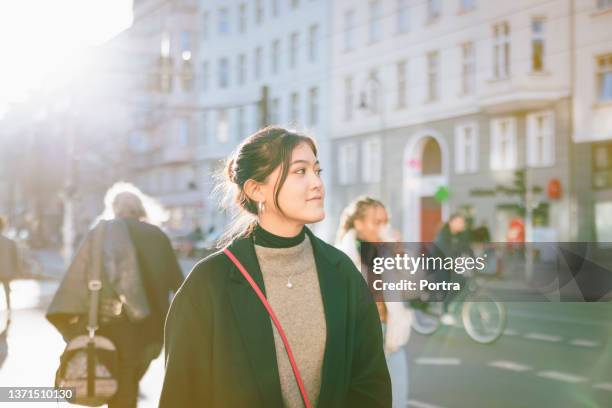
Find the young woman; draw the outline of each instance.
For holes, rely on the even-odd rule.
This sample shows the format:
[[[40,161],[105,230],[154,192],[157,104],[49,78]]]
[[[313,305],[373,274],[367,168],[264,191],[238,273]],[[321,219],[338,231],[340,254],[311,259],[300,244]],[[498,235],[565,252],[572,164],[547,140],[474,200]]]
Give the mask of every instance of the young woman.
[[[381,324],[373,298],[358,270],[346,255],[316,237],[305,225],[324,219],[324,192],[315,143],[311,138],[277,127],[267,127],[248,137],[226,165],[225,183],[239,207],[239,214],[223,241],[248,272],[264,294],[282,325],[299,369],[309,400],[313,407],[391,407],[391,386],[383,349]],[[263,304],[245,278],[224,252],[220,251],[208,257],[196,265],[173,300],[166,323],[165,334],[166,369],[159,407],[300,407],[304,406],[284,345]]]
[[[386,209],[382,202],[369,197],[359,197],[344,210],[337,236],[336,246],[347,254],[358,268],[362,269],[362,264],[371,264],[368,259],[362,259],[361,245],[365,242],[394,242],[398,240],[389,233],[389,217]],[[408,368],[405,347],[410,335],[412,316],[411,310],[405,307],[402,302],[396,301],[376,302],[381,318],[384,323],[384,347],[391,376],[393,395],[393,407],[406,407],[408,402]],[[371,285],[374,277],[373,273],[365,273],[364,279]],[[384,254],[370,253],[364,256],[371,258]]]

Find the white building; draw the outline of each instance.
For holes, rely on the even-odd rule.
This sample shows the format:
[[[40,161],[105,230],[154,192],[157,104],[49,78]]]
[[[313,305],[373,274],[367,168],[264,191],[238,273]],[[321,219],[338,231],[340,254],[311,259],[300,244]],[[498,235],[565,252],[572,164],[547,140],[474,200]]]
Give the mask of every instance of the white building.
[[[129,137],[129,146],[134,155],[132,167],[132,179],[146,192],[156,197],[170,212],[170,219],[167,227],[176,234],[188,232],[201,222],[204,201],[197,176],[195,148],[197,135],[196,122],[198,107],[195,67],[198,56],[198,2],[190,0],[171,1],[165,0],[135,0],[134,5],[134,24],[125,34],[126,58],[131,58],[134,86],[126,95],[134,120],[134,125]]]
[[[576,0],[573,4],[575,9],[574,28],[574,58],[570,67],[573,78],[573,111],[574,129],[573,136],[576,143],[575,163],[577,202],[577,213],[575,219],[579,220],[578,233],[582,240],[612,242],[612,169],[612,0]]]
[[[330,99],[329,69],[330,3],[322,0],[264,1],[229,0],[219,1],[201,1],[197,17],[199,51],[194,62],[197,66],[198,78],[196,82],[199,104],[197,137],[198,141],[199,179],[204,187],[206,223],[220,229],[227,221],[218,211],[215,198],[210,194],[213,183],[212,174],[222,166],[222,162],[244,138],[262,126],[264,122],[295,128],[310,134],[318,141],[322,168],[328,167],[329,150],[326,146],[329,131]],[[263,120],[259,105],[265,87],[267,87],[268,118]],[[319,233],[327,234],[325,222],[316,226]]]
[[[538,188],[527,198],[534,210],[533,229],[528,226],[528,235],[540,233],[557,240],[575,238],[568,221],[572,202],[566,188],[571,186],[572,88],[584,86],[571,72],[572,61],[580,51],[580,35],[573,36],[573,25],[587,15],[591,25],[593,15],[606,14],[609,1],[534,0],[514,2],[466,0],[377,0],[359,2],[345,1],[334,2],[333,20],[334,24],[332,77],[334,114],[332,120],[333,152],[339,157],[334,184],[336,212],[357,195],[367,193],[383,199],[388,204],[405,241],[431,240],[440,223],[454,210],[463,210],[474,217],[477,224],[487,222],[494,240],[504,239],[509,220],[520,216],[521,197],[509,193],[517,170],[525,170],[527,186]],[[600,38],[612,38],[609,21],[592,30]],[[548,188],[557,182],[563,187],[564,195],[549,194]],[[593,73],[592,57],[586,71]]]

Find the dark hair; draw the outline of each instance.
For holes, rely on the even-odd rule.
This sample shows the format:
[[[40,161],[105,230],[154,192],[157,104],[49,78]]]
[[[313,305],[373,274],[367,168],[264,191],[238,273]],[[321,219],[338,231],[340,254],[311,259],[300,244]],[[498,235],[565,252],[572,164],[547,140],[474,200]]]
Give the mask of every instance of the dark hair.
[[[458,211],[454,212],[449,216],[448,221],[449,222],[453,221],[455,218],[459,218],[460,217],[465,220],[465,215],[461,212]]]
[[[281,174],[274,187],[274,203],[281,213],[283,212],[278,201],[279,192],[287,177],[292,153],[297,146],[306,142],[316,156],[317,150],[315,141],[309,136],[277,126],[269,126],[259,130],[244,140],[225,163],[222,173],[217,176],[218,181],[215,191],[222,190],[224,197],[221,203],[222,209],[235,211],[231,225],[221,237],[218,243],[219,247],[227,244],[236,238],[247,235],[253,230],[257,220],[257,203],[250,199],[244,191],[244,185],[250,179],[262,183],[277,167],[281,165]]]

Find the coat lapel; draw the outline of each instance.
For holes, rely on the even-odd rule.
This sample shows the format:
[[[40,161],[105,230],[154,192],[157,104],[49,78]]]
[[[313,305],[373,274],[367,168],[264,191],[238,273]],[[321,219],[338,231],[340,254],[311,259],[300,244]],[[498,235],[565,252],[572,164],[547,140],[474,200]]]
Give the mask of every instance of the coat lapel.
[[[230,273],[233,286],[229,292],[233,309],[244,344],[252,369],[252,375],[258,385],[264,407],[282,406],[282,397],[271,321],[265,308],[251,287],[236,266],[232,266]],[[265,290],[263,278],[254,250],[252,239],[248,237],[234,241],[229,248],[243,265],[265,295]]]
[[[321,387],[318,402],[319,407],[333,406],[336,400],[333,394],[343,390],[338,380],[345,378],[344,366],[347,362],[341,357],[346,354],[345,347],[346,336],[347,292],[347,282],[341,279],[338,271],[340,259],[335,249],[327,245],[306,228],[307,233],[312,244],[324,308],[327,330],[327,337],[322,370]]]
[[[306,227],[306,232],[309,236],[313,249],[322,297],[327,328],[327,337],[322,372],[321,387],[317,407],[333,406],[334,393],[341,391],[338,382],[344,375],[345,356],[347,291],[347,282],[339,278],[338,271],[340,258],[335,250],[324,243]],[[232,266],[230,273],[232,281],[232,288],[230,294],[233,311],[239,324],[239,329],[253,370],[252,374],[260,390],[264,406],[282,406],[282,397],[271,320],[260,300],[236,266]],[[234,241],[229,248],[244,266],[265,295],[265,288],[262,274],[257,260],[251,236]]]

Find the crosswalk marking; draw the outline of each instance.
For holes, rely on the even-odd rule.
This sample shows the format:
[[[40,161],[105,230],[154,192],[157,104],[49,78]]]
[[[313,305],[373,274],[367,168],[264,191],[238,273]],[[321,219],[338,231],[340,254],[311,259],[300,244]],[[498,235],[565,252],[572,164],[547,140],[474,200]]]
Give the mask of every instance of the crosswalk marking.
[[[502,360],[498,361],[493,361],[488,364],[489,366],[497,368],[509,370],[511,371],[522,372],[532,370],[529,366],[510,361],[505,361]]]
[[[575,339],[570,342],[571,345],[583,347],[595,347],[599,345],[599,343],[597,342],[586,339]]]
[[[537,374],[538,376],[570,383],[582,383],[587,381],[587,378],[567,373],[555,371],[542,371]]]
[[[416,364],[429,365],[459,365],[461,361],[457,358],[436,358],[420,357],[422,358],[417,358],[415,361]]]
[[[610,383],[601,383],[593,385],[593,388],[599,389],[612,392],[612,384]]]
[[[544,341],[553,342],[560,342],[563,338],[559,336],[545,334],[541,333],[537,333],[533,332],[534,333],[529,333],[524,336],[524,338],[528,339]]]
[[[439,406],[427,403],[414,400],[410,400],[408,401],[408,405],[409,407],[422,408],[441,408]]]

